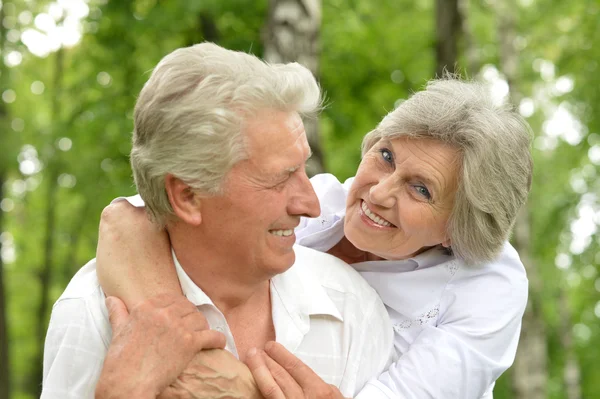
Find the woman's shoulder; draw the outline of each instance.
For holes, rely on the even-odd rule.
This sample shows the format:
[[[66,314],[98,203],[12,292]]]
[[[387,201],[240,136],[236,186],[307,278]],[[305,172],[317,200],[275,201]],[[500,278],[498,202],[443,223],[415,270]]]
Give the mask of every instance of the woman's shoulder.
[[[325,173],[313,176],[310,180],[320,203],[321,211],[320,215],[316,218],[309,218],[303,217],[295,232],[297,240],[297,244],[324,252],[328,250],[336,244],[343,236],[343,222],[345,214],[346,202],[346,198],[351,181],[342,183],[332,174]]]
[[[458,312],[468,314],[475,317],[486,318],[496,315],[498,318],[520,316],[526,305],[528,294],[528,281],[525,268],[516,251],[507,241],[501,252],[493,261],[477,266],[466,265],[459,261],[452,277],[447,286],[444,294],[447,304],[453,304],[447,308],[452,313]]]
[[[354,178],[347,179],[343,184],[335,175],[328,173],[314,175],[310,180],[314,190],[321,203],[322,212],[329,210],[338,211],[345,208],[346,198],[351,184]]]

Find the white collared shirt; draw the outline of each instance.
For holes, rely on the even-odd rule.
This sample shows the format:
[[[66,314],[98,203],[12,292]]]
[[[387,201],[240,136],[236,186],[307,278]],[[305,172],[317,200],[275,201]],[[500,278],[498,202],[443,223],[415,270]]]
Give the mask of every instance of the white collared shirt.
[[[352,265],[376,290],[387,307],[395,332],[395,347],[400,359],[378,378],[370,381],[357,397],[361,399],[395,398],[416,399],[432,398],[491,399],[494,382],[514,361],[521,325],[521,320],[527,301],[528,283],[525,270],[514,248],[507,242],[496,261],[476,267],[469,267],[437,247],[410,259],[399,261],[374,261],[357,263]],[[298,244],[326,252],[342,238],[346,199],[352,178],[342,184],[331,174],[321,174],[312,178],[311,182],[320,201],[322,213],[318,219],[304,219],[296,231]]]
[[[277,340],[320,375],[326,382],[336,385],[345,396],[353,396],[370,379],[382,373],[394,359],[393,332],[385,307],[373,289],[348,265],[334,257],[304,247],[295,247],[296,262],[288,271],[272,278],[270,283],[273,321]],[[60,298],[54,305],[46,339],[44,357],[44,374],[42,398],[93,398],[95,388],[112,335],[103,293],[97,278],[95,260],[92,260],[75,275]],[[184,294],[206,317],[211,328],[223,332],[227,340],[227,349],[236,354],[235,344],[226,319],[199,287],[195,285],[177,261],[177,271]]]

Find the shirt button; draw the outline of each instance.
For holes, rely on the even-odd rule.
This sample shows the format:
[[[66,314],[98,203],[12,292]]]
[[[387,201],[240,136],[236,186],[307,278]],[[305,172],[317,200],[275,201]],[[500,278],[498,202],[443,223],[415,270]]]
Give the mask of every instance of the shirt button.
[[[215,329],[218,331],[222,333],[224,332],[224,328],[221,326],[217,326]]]

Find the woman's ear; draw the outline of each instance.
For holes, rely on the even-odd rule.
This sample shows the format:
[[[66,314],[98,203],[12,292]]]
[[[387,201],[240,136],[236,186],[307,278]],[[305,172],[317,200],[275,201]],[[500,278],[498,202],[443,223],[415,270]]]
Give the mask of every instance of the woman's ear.
[[[165,188],[171,205],[176,216],[185,223],[195,226],[200,225],[202,219],[201,214],[201,198],[190,186],[171,174],[167,174],[165,178]]]
[[[451,240],[452,239],[448,238],[442,242],[441,245],[446,248],[450,248],[451,246]]]

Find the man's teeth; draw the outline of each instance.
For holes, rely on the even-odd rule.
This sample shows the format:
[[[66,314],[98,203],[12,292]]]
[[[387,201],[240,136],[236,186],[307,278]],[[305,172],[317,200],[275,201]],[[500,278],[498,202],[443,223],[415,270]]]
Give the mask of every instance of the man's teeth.
[[[365,215],[371,220],[377,224],[383,226],[388,227],[392,225],[391,223],[386,220],[381,218],[377,215],[369,210],[365,202],[363,201],[361,207]]]
[[[294,230],[292,229],[288,230],[270,230],[270,233],[277,236],[283,236],[285,237],[290,236],[293,234]]]

